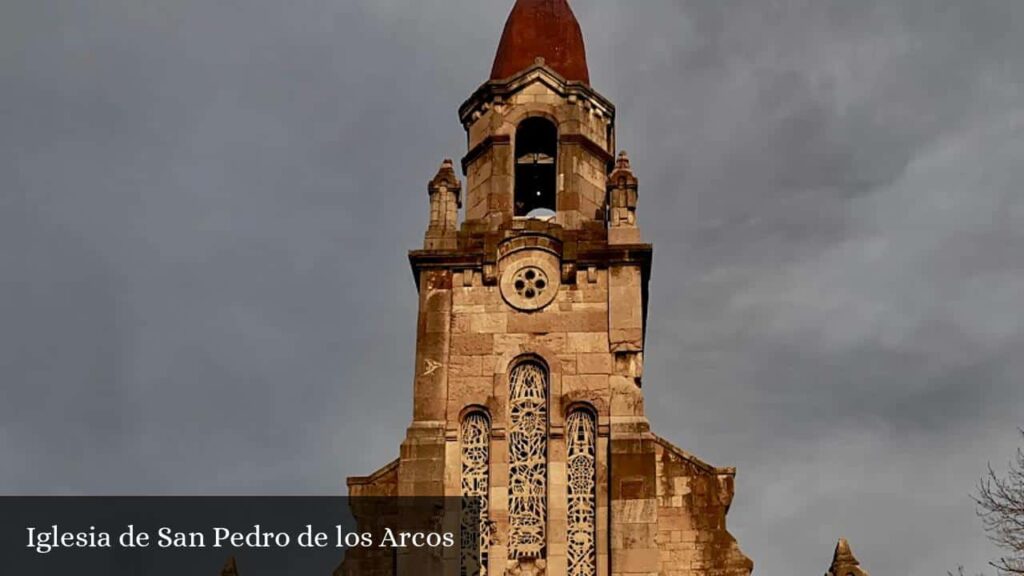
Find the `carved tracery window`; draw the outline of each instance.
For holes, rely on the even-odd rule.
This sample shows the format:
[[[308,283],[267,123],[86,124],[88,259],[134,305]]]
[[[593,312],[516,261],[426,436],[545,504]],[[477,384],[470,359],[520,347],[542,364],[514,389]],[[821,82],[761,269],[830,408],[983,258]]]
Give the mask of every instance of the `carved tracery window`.
[[[576,410],[570,414],[566,422],[568,501],[568,523],[567,527],[568,549],[568,576],[594,576],[596,571],[596,422],[593,414],[585,410]]]
[[[512,371],[510,376],[509,421],[509,510],[510,518],[509,555],[511,559],[543,557],[545,550],[547,452],[547,373],[543,367],[533,362],[518,364]]]
[[[489,452],[490,425],[486,416],[478,411],[465,416],[461,431],[461,484],[462,500],[461,539],[461,576],[486,576],[489,541],[488,497],[489,493]]]

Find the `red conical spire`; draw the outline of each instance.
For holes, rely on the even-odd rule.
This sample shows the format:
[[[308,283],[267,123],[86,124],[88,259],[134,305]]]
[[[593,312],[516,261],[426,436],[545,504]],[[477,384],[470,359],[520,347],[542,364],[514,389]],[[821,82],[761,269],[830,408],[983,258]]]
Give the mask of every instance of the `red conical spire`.
[[[583,36],[580,26],[566,0],[517,0],[506,24],[497,53],[491,75],[492,81],[507,78],[533,65],[537,58],[544,58],[546,64],[568,80],[589,83],[589,73]]]

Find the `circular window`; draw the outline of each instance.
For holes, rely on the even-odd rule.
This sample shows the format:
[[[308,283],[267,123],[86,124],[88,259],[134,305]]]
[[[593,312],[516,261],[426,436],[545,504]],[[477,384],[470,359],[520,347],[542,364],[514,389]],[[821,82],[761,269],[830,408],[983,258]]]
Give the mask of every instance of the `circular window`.
[[[543,297],[549,287],[549,283],[545,272],[537,267],[529,266],[521,269],[515,274],[514,281],[514,287],[516,294],[524,300],[529,301]]]
[[[527,259],[516,264],[508,267],[502,277],[501,284],[502,294],[507,302],[516,308],[525,311],[534,311],[545,307],[555,300],[559,286],[558,269],[556,265],[550,265],[537,259]]]

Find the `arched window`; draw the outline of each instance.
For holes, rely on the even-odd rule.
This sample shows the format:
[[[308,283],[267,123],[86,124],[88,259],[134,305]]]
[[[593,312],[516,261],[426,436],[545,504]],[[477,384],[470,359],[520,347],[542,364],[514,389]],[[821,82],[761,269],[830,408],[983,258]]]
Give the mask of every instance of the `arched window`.
[[[591,411],[584,409],[577,409],[570,413],[566,421],[568,504],[567,508],[568,576],[596,576],[596,419]]]
[[[488,513],[489,505],[489,494],[490,422],[483,412],[472,412],[464,418],[461,429],[461,475],[462,513],[460,530],[461,536],[461,576],[486,576],[490,534]]]
[[[511,370],[509,405],[510,412],[508,441],[509,455],[509,518],[510,522],[509,555],[510,559],[541,558],[545,555],[547,509],[546,505],[547,473],[547,394],[548,386],[547,369],[536,362],[528,361],[517,365]]]
[[[516,217],[539,217],[553,215],[556,208],[556,175],[558,140],[557,128],[553,123],[543,118],[534,117],[524,121],[517,127],[515,147],[515,185],[514,208]]]

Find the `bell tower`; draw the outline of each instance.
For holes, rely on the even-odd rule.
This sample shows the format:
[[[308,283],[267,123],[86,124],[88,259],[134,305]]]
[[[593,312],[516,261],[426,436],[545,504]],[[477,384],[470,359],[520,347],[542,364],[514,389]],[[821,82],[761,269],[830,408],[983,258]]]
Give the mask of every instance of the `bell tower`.
[[[568,230],[595,230],[605,227],[606,180],[614,152],[615,106],[590,87],[582,31],[566,1],[541,1],[517,2],[507,22],[494,62],[491,79],[477,90],[460,108],[460,118],[468,134],[468,152],[461,164],[467,179],[466,225],[492,230],[523,218],[546,219]]]
[[[446,159],[427,187],[430,213],[423,247],[408,255],[419,294],[413,416],[397,460],[370,476],[348,480],[351,495],[454,496],[477,501],[483,521],[463,523],[462,538],[480,542],[480,550],[458,560],[463,575],[640,576],[749,576],[752,566],[725,527],[725,516],[732,500],[735,469],[710,466],[653,433],[644,411],[643,374],[652,246],[643,242],[637,220],[638,180],[625,153],[615,154],[615,106],[591,87],[583,35],[567,0],[517,0],[505,27],[490,76],[458,110],[468,147],[460,163]]]

